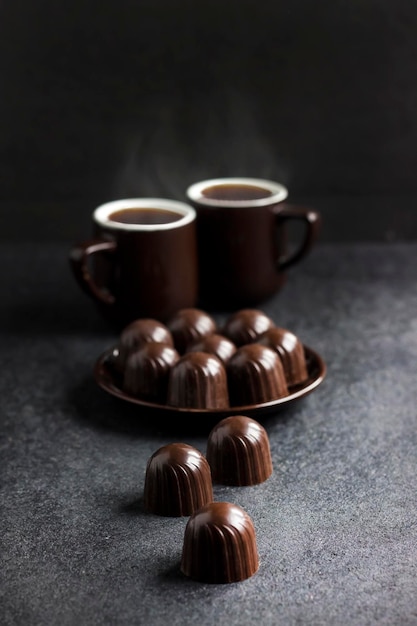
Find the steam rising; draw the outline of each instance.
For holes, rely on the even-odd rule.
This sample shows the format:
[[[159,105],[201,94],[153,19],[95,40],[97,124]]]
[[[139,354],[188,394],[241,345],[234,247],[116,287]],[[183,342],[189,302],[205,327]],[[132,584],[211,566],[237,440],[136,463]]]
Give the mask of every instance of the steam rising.
[[[217,92],[209,97],[205,94],[193,94],[192,101],[185,103],[183,98],[174,99],[171,107],[163,107],[158,103],[145,114],[141,130],[133,129],[125,149],[126,157],[115,180],[114,197],[155,196],[183,199],[185,190],[192,183],[202,179],[226,176],[247,176],[271,179],[287,185],[291,182],[279,156],[279,146],[273,146],[259,123],[261,113],[247,94],[243,95],[228,88],[227,92]]]

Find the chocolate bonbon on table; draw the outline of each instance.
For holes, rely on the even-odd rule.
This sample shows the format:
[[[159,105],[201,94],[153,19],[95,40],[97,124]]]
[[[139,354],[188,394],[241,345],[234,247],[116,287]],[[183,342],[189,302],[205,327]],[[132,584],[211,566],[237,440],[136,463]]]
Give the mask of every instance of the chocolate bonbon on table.
[[[144,506],[147,511],[162,516],[186,516],[191,514],[202,506],[212,501],[213,497],[210,468],[206,459],[198,450],[189,445],[182,443],[172,443],[158,449],[150,458],[147,465],[145,480],[144,497]]]
[[[261,483],[269,478],[273,470],[268,436],[264,428],[256,421],[246,416],[239,415],[228,417],[222,420],[213,428],[208,437],[206,457],[210,466],[213,482],[226,485],[247,486]]]
[[[181,571],[187,576],[197,581],[211,583],[230,583],[245,580],[254,574],[258,570],[259,562],[254,525],[250,517],[240,506],[227,502],[212,502],[201,508],[190,517],[185,531],[181,563]]]

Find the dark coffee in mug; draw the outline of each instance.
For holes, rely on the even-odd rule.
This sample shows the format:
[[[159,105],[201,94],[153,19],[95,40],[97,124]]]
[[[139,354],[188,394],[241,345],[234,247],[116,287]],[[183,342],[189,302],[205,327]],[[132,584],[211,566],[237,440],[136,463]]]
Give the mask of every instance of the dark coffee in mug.
[[[195,307],[197,300],[198,277],[197,269],[196,214],[194,209],[185,203],[159,198],[134,198],[115,201],[102,205],[93,212],[93,223],[94,237],[79,244],[71,250],[70,260],[74,275],[81,288],[94,300],[104,316],[121,327],[140,317],[151,318],[166,321],[179,309]]]
[[[247,184],[219,184],[213,186],[207,187],[202,190],[202,195],[208,199],[222,201],[237,201],[254,200],[271,197],[273,194],[271,190],[258,186]]]
[[[285,270],[303,258],[314,242],[318,229],[319,215],[310,209],[290,207],[283,204],[288,192],[284,186],[271,180],[244,178],[225,178],[200,181],[187,189],[188,200],[197,210],[197,231],[199,266],[199,300],[202,308],[221,310],[254,306],[274,294],[285,282]],[[301,236],[296,247],[289,253],[286,246],[286,223],[297,221],[304,225],[304,232]]]
[[[151,225],[162,224],[167,224],[175,222],[181,219],[183,216],[177,212],[171,211],[167,209],[158,209],[143,207],[145,208],[136,208],[122,209],[114,212],[109,215],[109,219],[112,221],[125,224]]]

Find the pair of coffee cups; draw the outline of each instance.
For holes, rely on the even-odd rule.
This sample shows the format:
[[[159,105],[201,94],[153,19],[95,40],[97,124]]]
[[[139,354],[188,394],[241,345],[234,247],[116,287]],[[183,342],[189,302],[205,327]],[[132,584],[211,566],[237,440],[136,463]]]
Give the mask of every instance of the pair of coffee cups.
[[[141,317],[150,317],[163,321],[169,319],[177,310],[200,305],[209,310],[224,310],[255,305],[274,294],[285,282],[285,270],[299,261],[310,249],[315,240],[319,224],[319,214],[309,209],[285,206],[288,191],[283,185],[267,180],[247,178],[223,178],[198,182],[187,189],[188,204],[172,200],[153,198],[137,198],[114,201],[99,206],[93,213],[94,238],[75,246],[70,252],[70,261],[76,279],[83,290],[95,300],[105,317],[121,325]],[[287,235],[285,225],[290,220],[304,223],[304,232],[296,250],[287,254]]]

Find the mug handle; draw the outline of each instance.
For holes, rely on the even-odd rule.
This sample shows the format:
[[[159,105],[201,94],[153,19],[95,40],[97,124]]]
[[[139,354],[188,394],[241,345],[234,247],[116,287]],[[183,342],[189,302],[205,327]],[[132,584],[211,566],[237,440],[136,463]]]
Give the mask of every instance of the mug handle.
[[[279,258],[277,262],[278,270],[282,271],[297,263],[309,252],[317,238],[321,221],[320,214],[310,209],[288,205],[280,209],[280,205],[276,205],[273,209],[276,219],[277,226],[282,223],[292,220],[297,220],[303,222],[305,226],[304,236],[298,248],[291,254],[283,258]]]
[[[94,280],[88,267],[88,261],[90,257],[98,253],[114,253],[117,247],[116,241],[97,239],[91,239],[75,246],[70,252],[69,259],[72,270],[76,280],[83,291],[92,298],[107,305],[113,305],[115,302],[115,297],[109,292],[98,286]]]

